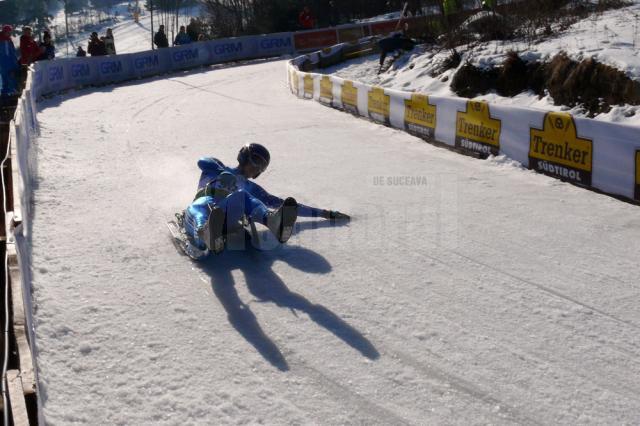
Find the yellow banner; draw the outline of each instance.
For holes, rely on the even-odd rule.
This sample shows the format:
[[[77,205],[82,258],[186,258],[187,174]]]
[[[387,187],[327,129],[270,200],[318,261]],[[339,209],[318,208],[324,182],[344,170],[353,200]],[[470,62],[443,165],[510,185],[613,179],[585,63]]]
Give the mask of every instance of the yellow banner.
[[[578,138],[575,123],[571,115],[566,113],[550,112],[545,115],[544,123],[542,130],[531,128],[530,133],[530,144],[529,157],[547,161],[588,172],[592,172],[592,141],[587,139]]]
[[[489,105],[485,102],[481,101],[467,101],[466,112],[457,112],[456,121],[456,147],[481,153],[497,155],[499,153],[501,126],[501,121],[497,119],[491,118]]]
[[[635,161],[636,165],[636,185],[640,185],[640,151],[636,151]]]
[[[343,105],[351,106],[357,108],[357,94],[358,90],[354,85],[352,81],[344,81],[342,88],[342,93],[341,98]]]
[[[333,84],[329,76],[323,76],[320,82],[320,99],[327,102],[331,103],[333,99]]]
[[[436,125],[436,106],[429,103],[428,96],[424,95],[412,94],[411,99],[405,100],[405,124],[410,123],[427,128],[435,129]]]
[[[635,199],[640,201],[640,150],[636,151],[635,158],[636,175],[635,182]]]
[[[303,78],[304,86],[304,93],[305,97],[313,97],[314,89],[314,81],[313,77],[309,74],[305,74]]]
[[[577,130],[575,122],[569,113],[550,112],[545,115],[542,129],[530,128],[529,168],[552,176],[578,184],[591,186],[593,149],[591,140],[577,137]]]
[[[376,120],[387,122],[389,121],[390,111],[390,96],[385,94],[383,88],[377,87],[373,87],[368,96],[368,109],[370,117]]]
[[[295,70],[292,70],[291,73],[291,77],[293,90],[295,93],[297,95],[299,91],[299,81],[297,73]]]

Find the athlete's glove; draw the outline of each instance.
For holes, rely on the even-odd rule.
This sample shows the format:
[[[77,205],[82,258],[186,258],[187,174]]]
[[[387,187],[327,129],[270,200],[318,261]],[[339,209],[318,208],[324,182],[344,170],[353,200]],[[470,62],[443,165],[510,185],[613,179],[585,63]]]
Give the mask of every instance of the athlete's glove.
[[[326,219],[328,219],[334,221],[349,221],[351,217],[347,215],[338,211],[327,210],[323,210],[322,214],[321,216]]]

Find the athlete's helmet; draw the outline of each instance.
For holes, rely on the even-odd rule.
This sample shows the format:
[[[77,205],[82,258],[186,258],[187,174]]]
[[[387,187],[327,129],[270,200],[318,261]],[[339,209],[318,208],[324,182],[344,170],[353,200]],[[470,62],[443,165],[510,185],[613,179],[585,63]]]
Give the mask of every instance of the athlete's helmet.
[[[237,160],[241,167],[247,164],[251,164],[258,169],[258,175],[265,171],[269,164],[270,160],[270,155],[268,150],[262,145],[255,143],[251,143],[242,147],[238,154]]]

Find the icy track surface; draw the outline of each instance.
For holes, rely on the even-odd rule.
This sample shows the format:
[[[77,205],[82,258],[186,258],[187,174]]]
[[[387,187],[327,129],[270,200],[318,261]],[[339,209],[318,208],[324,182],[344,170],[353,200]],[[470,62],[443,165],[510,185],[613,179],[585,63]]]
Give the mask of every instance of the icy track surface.
[[[435,424],[628,424],[640,422],[640,266],[640,208],[521,169],[505,159],[479,161],[430,146],[413,137],[292,96],[285,86],[285,62],[272,61],[184,74],[67,94],[40,104],[39,176],[33,239],[34,280],[40,376],[46,422],[53,424]],[[258,181],[275,194],[295,197],[301,202],[352,213],[354,220],[347,226],[332,226],[324,221],[302,221],[289,245],[266,251],[231,251],[197,265],[178,253],[169,240],[165,222],[192,199],[198,177],[197,158],[211,154],[232,165],[240,145],[254,140],[271,149],[273,165]]]

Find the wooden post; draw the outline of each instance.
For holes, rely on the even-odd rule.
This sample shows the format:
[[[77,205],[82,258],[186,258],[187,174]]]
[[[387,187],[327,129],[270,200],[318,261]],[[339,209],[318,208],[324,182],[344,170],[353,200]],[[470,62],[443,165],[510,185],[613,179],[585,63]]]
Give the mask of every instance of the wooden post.
[[[29,420],[24,395],[22,391],[22,382],[19,370],[9,370],[7,373],[7,381],[8,385],[7,388],[9,396],[11,412],[11,416],[14,426],[29,426]]]
[[[13,312],[12,325],[18,348],[18,355],[20,366],[21,383],[23,387],[23,394],[34,394],[36,391],[36,387],[31,348],[28,341],[28,334],[26,316],[24,308],[24,296],[22,286],[21,272],[16,250],[15,244],[9,243],[7,249],[9,276],[9,283],[11,286],[11,304]]]

